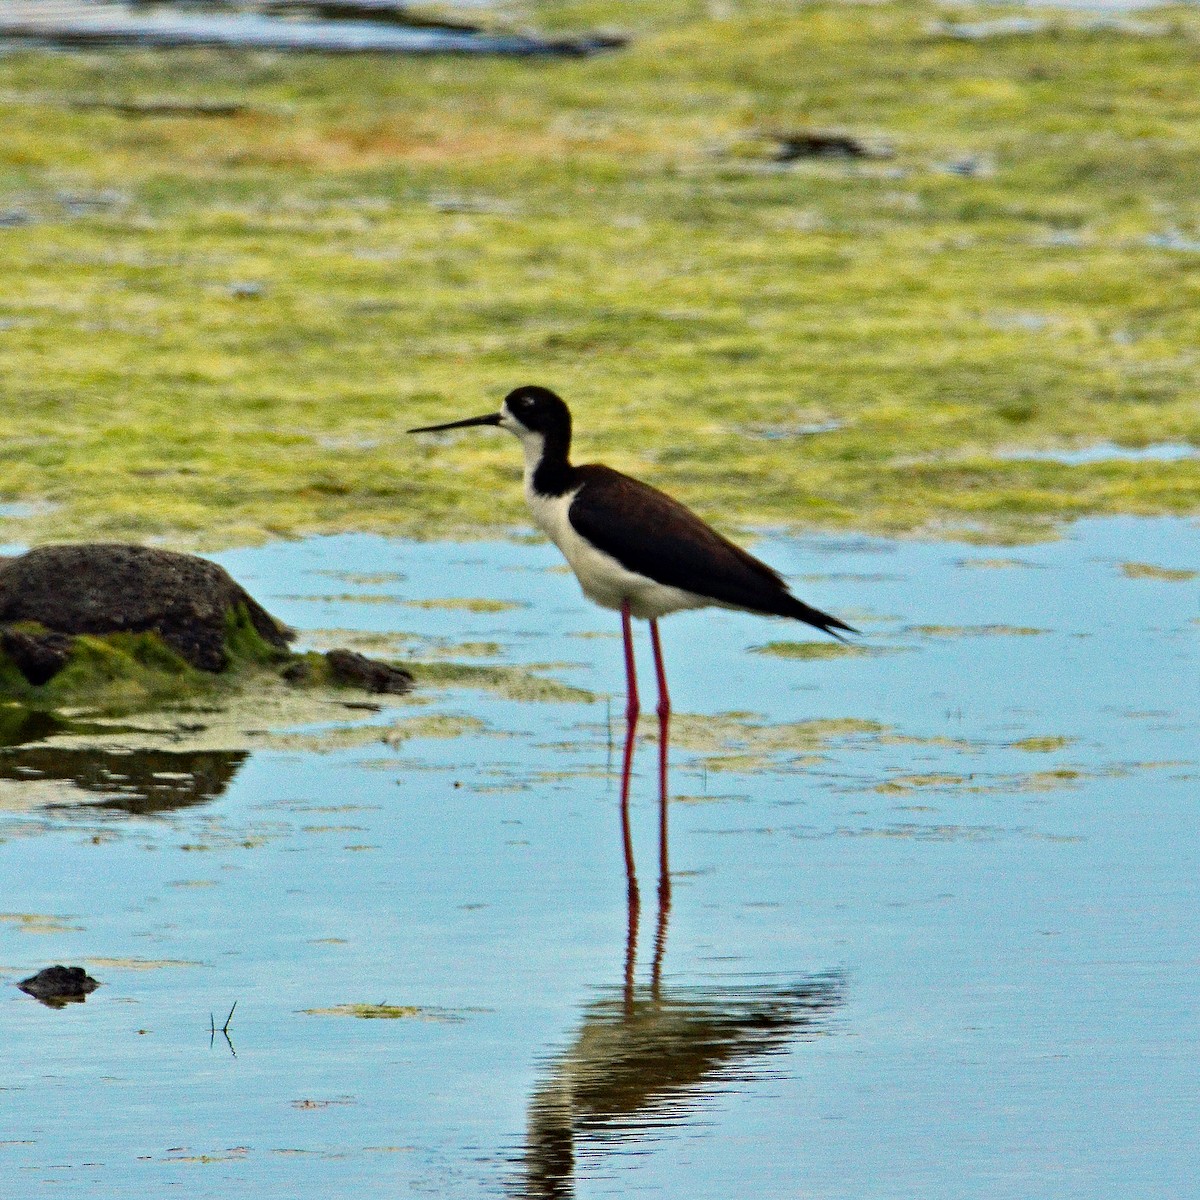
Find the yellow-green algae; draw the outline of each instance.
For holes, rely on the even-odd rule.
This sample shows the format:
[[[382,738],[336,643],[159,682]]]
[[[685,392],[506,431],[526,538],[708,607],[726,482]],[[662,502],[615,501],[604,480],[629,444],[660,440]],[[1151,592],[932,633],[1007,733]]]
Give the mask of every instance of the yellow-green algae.
[[[1121,565],[1121,571],[1130,579],[1149,579],[1166,582],[1184,582],[1192,580],[1200,576],[1200,570],[1165,568],[1157,565],[1137,562],[1126,562]]]
[[[870,647],[855,643],[851,644],[838,641],[821,642],[813,641],[775,641],[750,648],[753,652],[769,656],[810,661],[854,657],[865,657],[886,652],[895,648]]]
[[[952,638],[992,636],[1036,636],[1049,631],[1032,627],[991,624],[989,625],[963,626],[937,625],[910,625],[906,627],[907,631],[929,637]]]
[[[991,557],[990,558],[964,559],[957,564],[964,569],[996,570],[1017,569],[1032,569],[1037,564],[1024,560],[1012,558]]]
[[[671,746],[698,754],[707,771],[754,772],[770,765],[778,766],[778,756],[785,755],[793,766],[808,766],[820,761],[820,753],[830,742],[853,738],[872,739],[886,732],[888,727],[877,722],[851,717],[816,718],[797,722],[770,724],[755,713],[729,712],[710,715],[682,713],[672,714],[670,726]],[[647,740],[657,740],[657,732],[652,725],[644,735]]]
[[[191,704],[201,700],[216,700],[239,688],[268,686],[299,667],[300,674],[291,678],[290,688],[336,686],[325,656],[314,653],[293,654],[266,641],[255,628],[245,605],[239,605],[227,615],[225,643],[229,665],[218,674],[195,668],[154,632],[75,635],[66,665],[45,684],[32,684],[5,653],[0,650],[0,734],[22,726],[30,713],[78,710],[101,714],[128,713],[165,705]],[[9,627],[31,633],[48,632],[36,622],[21,622]]]
[[[323,753],[343,749],[398,748],[413,740],[496,735],[484,721],[470,715],[421,711],[428,702],[430,686],[488,690],[507,699],[580,703],[593,699],[591,694],[517,667],[483,668],[469,664],[448,662],[415,668],[426,685],[425,694],[371,695],[344,687],[329,686],[318,676],[299,687],[269,667],[244,669],[229,676],[203,676],[200,692],[173,692],[153,704],[148,689],[139,692],[131,704],[128,680],[116,692],[122,703],[105,707],[112,694],[72,695],[74,706],[55,711],[44,696],[41,700],[51,711],[33,710],[20,703],[0,704],[0,745],[35,737],[46,747],[69,749],[102,745],[116,752],[166,748],[176,752],[270,749]],[[0,786],[0,808],[26,812],[44,803],[89,799],[91,794],[60,781],[29,780]]]
[[[947,772],[937,772],[925,774],[898,773],[871,787],[874,792],[884,794],[903,794],[925,789],[944,790],[959,794],[988,795],[1013,795],[1025,793],[1041,793],[1075,788],[1090,779],[1128,776],[1135,771],[1159,770],[1186,764],[1148,761],[1106,764],[1098,768],[1066,767],[1014,774],[960,775]],[[1071,739],[1060,739],[1065,746]],[[1044,739],[1027,739],[1032,742]]]
[[[1044,736],[1031,736],[1012,742],[1013,748],[1036,753],[1044,753],[1063,749],[1075,743],[1077,739],[1060,735],[1048,735]]]
[[[512,444],[493,432],[408,440],[404,427],[487,411],[511,385],[537,381],[560,388],[577,409],[579,452],[643,474],[729,526],[853,527],[974,538],[1043,536],[1057,520],[1089,513],[1193,513],[1200,507],[1200,460],[1066,463],[1009,458],[1014,451],[1104,442],[1200,444],[1197,386],[1200,99],[1194,80],[1200,12],[1183,6],[1155,13],[1168,34],[1138,37],[1061,12],[1040,33],[970,42],[945,35],[943,6],[919,2],[702,5],[569,1],[525,10],[545,28],[621,23],[634,37],[627,51],[560,62],[131,51],[67,54],[21,48],[0,59],[0,378],[0,499],[34,506],[8,533],[29,540],[115,536],[211,546],[350,528],[426,537],[524,526]],[[892,147],[892,158],[774,164],[772,133],[806,128],[844,130]],[[236,116],[150,117],[77,103],[197,100],[237,102]]]
[[[0,922],[14,926],[21,932],[39,934],[55,934],[82,930],[82,926],[70,924],[72,918],[46,914],[0,912]]]
[[[770,750],[818,750],[834,739],[858,736],[873,736],[884,732],[888,727],[877,722],[853,717],[816,718],[790,723],[766,723],[759,714],[734,711],[710,715],[675,713],[671,714],[670,739],[672,744],[693,750],[714,750],[732,745]],[[657,735],[652,725],[643,735],[653,740]]]
[[[519,608],[523,605],[513,602],[482,598],[451,598],[447,599],[427,599],[402,601],[406,606],[424,609],[433,609],[451,611],[463,611],[475,613],[498,613]]]
[[[301,1010],[307,1015],[330,1016],[347,1016],[362,1019],[448,1019],[445,1015],[419,1006],[411,1005],[395,1005],[383,1003],[374,1004],[364,1003],[347,1003],[325,1007],[313,1008]]]
[[[931,773],[922,775],[895,775],[885,782],[875,785],[874,791],[881,793],[891,793],[904,792],[920,788],[955,788],[967,782],[967,777],[950,773]]]
[[[487,666],[451,661],[439,661],[409,664],[419,685],[478,688],[494,692],[506,699],[527,701],[568,702],[591,702],[596,696],[588,691],[536,673],[550,666],[533,666],[528,669],[505,666]]]

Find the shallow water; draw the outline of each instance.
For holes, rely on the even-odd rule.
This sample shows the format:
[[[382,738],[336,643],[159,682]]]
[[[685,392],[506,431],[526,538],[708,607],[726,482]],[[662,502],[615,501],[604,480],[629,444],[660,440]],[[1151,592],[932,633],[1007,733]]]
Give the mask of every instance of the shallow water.
[[[660,906],[653,712],[643,719],[633,829],[641,889],[640,923],[631,941],[618,813],[621,663],[614,616],[586,606],[547,545],[412,545],[356,535],[219,555],[246,587],[316,644],[381,634],[416,657],[528,666],[596,694],[591,701],[523,703],[484,689],[426,689],[386,710],[346,709],[343,729],[306,729],[291,749],[189,748],[184,735],[131,755],[122,731],[82,740],[33,725],[0,758],[0,948],[6,1051],[0,1077],[0,1178],[23,1195],[337,1198],[349,1195],[761,1197],[1183,1197],[1193,1190],[1199,982],[1196,818],[1200,525],[1182,520],[1085,521],[1058,543],[1014,549],[847,538],[767,538],[756,548],[793,579],[801,596],[860,625],[867,653],[810,659],[800,628],[715,610],[671,618],[663,630],[677,711],[670,817],[671,906]],[[83,965],[104,985],[84,1002],[52,1011],[11,985],[54,962]],[[473,611],[466,599],[505,600],[501,611]]]
[[[452,17],[440,26],[434,17],[414,13],[407,23],[401,3],[390,6],[391,12],[373,11],[372,0],[361,0],[357,8],[340,14],[330,2],[330,18],[297,19],[285,6],[277,13],[212,3],[150,4],[121,0],[7,0],[0,8],[0,43],[106,48],[136,46],[151,49],[210,47],[286,52],[428,54],[485,54],[523,57],[562,54],[585,54],[616,47],[611,38],[588,36],[578,39],[543,38],[538,35],[457,25]]]
[[[1087,446],[1068,449],[1014,451],[1000,457],[1023,461],[1053,461],[1073,465],[1084,465],[1112,461],[1156,461],[1171,462],[1200,457],[1200,449],[1187,443],[1160,443],[1139,447],[1127,447],[1108,442],[1102,442]]]

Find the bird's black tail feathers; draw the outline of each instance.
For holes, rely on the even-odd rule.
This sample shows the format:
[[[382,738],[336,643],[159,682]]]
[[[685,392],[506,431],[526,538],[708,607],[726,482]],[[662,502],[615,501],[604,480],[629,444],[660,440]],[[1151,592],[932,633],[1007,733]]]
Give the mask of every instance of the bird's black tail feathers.
[[[780,615],[796,619],[808,624],[844,642],[849,641],[839,631],[857,635],[861,632],[837,618],[805,604],[791,595],[787,595],[779,611]]]

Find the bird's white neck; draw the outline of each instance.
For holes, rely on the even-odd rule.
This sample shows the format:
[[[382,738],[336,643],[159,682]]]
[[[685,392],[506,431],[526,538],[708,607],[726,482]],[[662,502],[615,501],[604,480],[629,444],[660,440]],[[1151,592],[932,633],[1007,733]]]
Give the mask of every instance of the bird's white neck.
[[[524,480],[527,491],[532,488],[533,477],[543,458],[545,447],[545,437],[540,433],[526,430],[521,430],[517,435],[520,441],[524,457]]]

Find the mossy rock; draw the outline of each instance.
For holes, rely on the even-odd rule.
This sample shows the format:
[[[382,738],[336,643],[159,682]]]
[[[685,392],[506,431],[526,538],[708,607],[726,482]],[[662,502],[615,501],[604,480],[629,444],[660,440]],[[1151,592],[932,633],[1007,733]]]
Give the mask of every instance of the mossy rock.
[[[212,672],[222,671],[230,662],[229,617],[240,609],[260,641],[280,654],[286,653],[293,632],[265,611],[221,566],[195,556],[160,549],[116,543],[40,546],[21,556],[0,561],[0,624],[35,622],[58,635],[153,634],[193,667]],[[61,650],[62,638],[54,643]]]
[[[288,647],[294,632],[271,615],[217,564],[191,555],[125,544],[94,543],[40,547],[16,558],[0,559],[0,696],[27,709],[46,710],[71,707],[117,711],[187,699],[264,672],[304,686],[351,686],[374,692],[403,693],[411,688],[412,676],[399,668],[347,652],[294,654]]]

